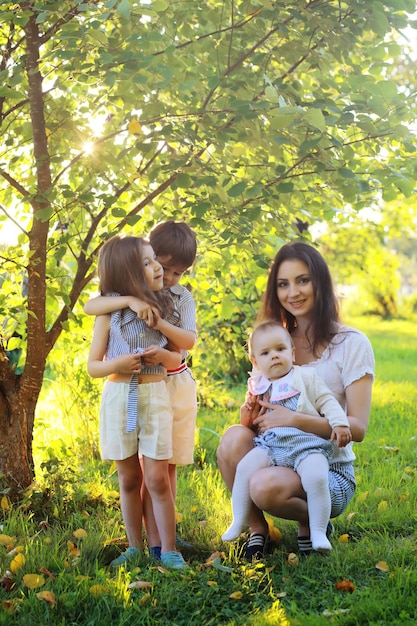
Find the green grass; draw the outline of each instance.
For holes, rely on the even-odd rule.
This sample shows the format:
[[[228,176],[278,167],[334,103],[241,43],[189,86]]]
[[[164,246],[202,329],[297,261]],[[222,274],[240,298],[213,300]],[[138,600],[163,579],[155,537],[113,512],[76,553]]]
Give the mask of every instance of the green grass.
[[[358,490],[346,513],[336,519],[332,553],[328,556],[313,555],[290,566],[287,555],[296,551],[296,524],[274,519],[284,538],[263,564],[247,564],[239,557],[243,541],[227,546],[219,539],[230,518],[230,499],[215,464],[215,450],[226,425],[236,422],[245,387],[218,386],[203,397],[212,399],[200,412],[195,466],[180,469],[177,504],[180,536],[194,545],[194,550],[183,553],[192,567],[186,572],[164,572],[143,559],[133,571],[110,572],[108,563],[124,546],[124,531],[118,504],[116,471],[112,464],[102,463],[97,455],[95,406],[80,410],[49,388],[43,399],[35,442],[39,484],[30,489],[21,505],[8,509],[4,501],[0,510],[0,580],[12,566],[11,548],[20,547],[26,563],[10,575],[11,590],[4,579],[0,586],[0,624],[102,626],[143,625],[273,625],[283,626],[417,624],[416,586],[417,458],[416,450],[417,424],[414,411],[417,404],[417,341],[414,321],[382,322],[373,317],[350,321],[369,335],[376,354],[377,368],[370,425],[365,442],[356,445]],[[24,574],[42,574],[45,584],[32,590],[24,585]],[[151,583],[152,587],[131,591],[128,584],[139,579]],[[54,593],[55,606],[36,595],[46,590]],[[343,580],[351,583],[352,594],[338,590],[335,585]],[[221,558],[208,565],[207,560],[218,549]],[[51,408],[53,402],[61,407],[59,418]],[[73,536],[78,529],[85,531],[84,537]],[[63,405],[72,407],[70,411],[61,410]]]

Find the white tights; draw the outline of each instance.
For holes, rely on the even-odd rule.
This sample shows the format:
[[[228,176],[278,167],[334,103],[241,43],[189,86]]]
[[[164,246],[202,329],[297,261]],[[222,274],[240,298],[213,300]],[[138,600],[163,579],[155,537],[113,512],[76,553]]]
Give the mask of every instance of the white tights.
[[[330,517],[331,505],[328,483],[329,464],[327,459],[322,453],[311,453],[300,462],[296,470],[300,477],[303,488],[306,493],[309,518],[310,534],[313,550],[324,551],[331,551],[331,545],[326,536],[326,529]],[[222,536],[223,541],[231,541],[239,537],[242,531],[248,526],[250,509],[252,504],[249,492],[250,478],[256,470],[272,466],[266,449],[256,447],[242,458],[237,467],[232,493],[232,504],[233,522]]]

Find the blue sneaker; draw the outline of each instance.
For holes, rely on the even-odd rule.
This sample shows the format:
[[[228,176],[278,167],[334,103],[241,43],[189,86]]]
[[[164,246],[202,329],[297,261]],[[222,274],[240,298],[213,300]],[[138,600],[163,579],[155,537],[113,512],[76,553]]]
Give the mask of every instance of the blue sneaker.
[[[127,548],[125,552],[124,552],[118,557],[112,560],[109,566],[113,568],[118,568],[125,565],[130,564],[134,561],[137,560],[141,553],[139,549],[132,546]]]
[[[162,565],[169,569],[188,569],[189,567],[187,563],[184,560],[181,553],[176,551],[168,551],[161,555],[161,559]]]

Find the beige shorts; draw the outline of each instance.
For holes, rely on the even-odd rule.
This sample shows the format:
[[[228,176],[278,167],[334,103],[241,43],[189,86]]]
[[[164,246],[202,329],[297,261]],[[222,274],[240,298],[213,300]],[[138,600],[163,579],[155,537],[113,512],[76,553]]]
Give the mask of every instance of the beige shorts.
[[[165,381],[138,384],[138,415],[135,430],[126,434],[127,414],[127,404],[129,383],[106,381],[103,389],[100,413],[100,443],[102,459],[123,460],[136,454],[140,454],[156,460],[163,460],[170,459],[172,455],[172,411]]]
[[[195,428],[196,427],[197,407],[196,383],[192,376],[191,372],[188,368],[179,373],[171,375],[167,377],[167,386],[173,414],[173,431],[172,435],[173,453],[170,459],[170,463],[175,465],[192,464],[194,460]]]

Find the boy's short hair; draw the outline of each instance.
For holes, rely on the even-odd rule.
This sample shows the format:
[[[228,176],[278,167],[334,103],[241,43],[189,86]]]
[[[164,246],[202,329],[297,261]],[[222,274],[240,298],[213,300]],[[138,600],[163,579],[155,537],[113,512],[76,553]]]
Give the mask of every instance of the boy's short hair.
[[[197,252],[197,246],[196,235],[186,223],[169,220],[160,223],[153,228],[150,233],[149,238],[150,243],[157,257],[158,256],[170,256],[176,264],[185,268],[191,267],[195,260]]]

